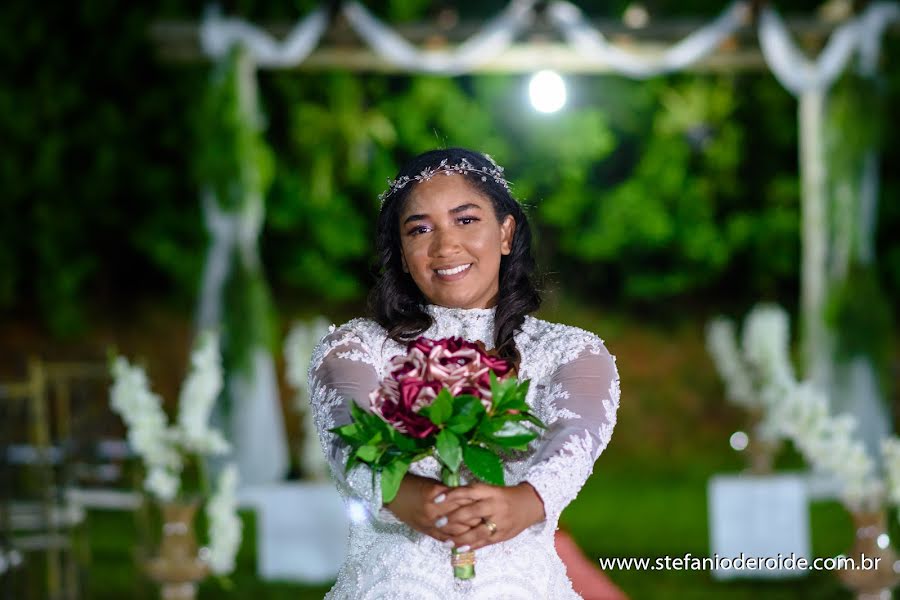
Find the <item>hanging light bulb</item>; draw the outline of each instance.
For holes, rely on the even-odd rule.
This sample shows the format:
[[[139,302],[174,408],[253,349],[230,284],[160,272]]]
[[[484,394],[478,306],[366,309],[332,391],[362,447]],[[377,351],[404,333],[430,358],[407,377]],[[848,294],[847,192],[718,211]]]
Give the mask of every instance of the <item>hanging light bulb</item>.
[[[623,15],[623,20],[626,25],[631,28],[636,29],[645,27],[649,21],[649,14],[646,8],[640,3],[635,2],[629,5],[626,9]]]
[[[564,80],[558,73],[548,70],[542,70],[533,75],[529,84],[529,95],[531,103],[536,110],[546,113],[556,112],[563,107],[566,101],[566,88]]]

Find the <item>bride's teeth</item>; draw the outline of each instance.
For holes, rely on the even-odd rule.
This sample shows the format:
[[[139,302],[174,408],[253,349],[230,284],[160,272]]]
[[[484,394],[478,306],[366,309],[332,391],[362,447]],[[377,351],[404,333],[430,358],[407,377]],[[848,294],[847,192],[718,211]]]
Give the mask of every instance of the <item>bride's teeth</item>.
[[[437,273],[441,275],[450,275],[458,273],[463,271],[471,266],[469,263],[465,265],[461,265],[455,268],[447,270],[437,270]]]

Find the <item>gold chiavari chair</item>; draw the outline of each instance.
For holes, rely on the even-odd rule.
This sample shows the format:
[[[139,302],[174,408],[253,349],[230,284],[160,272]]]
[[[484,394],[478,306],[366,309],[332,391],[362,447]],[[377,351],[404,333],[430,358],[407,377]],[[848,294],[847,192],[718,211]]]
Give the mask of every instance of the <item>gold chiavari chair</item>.
[[[65,449],[64,487],[67,498],[87,511],[87,524],[111,511],[131,513],[131,530],[128,540],[134,564],[139,565],[147,558],[152,541],[152,514],[141,490],[142,473],[137,458],[128,447],[126,431],[120,417],[110,409],[109,392],[112,383],[108,364],[101,362],[64,362],[42,361],[39,365],[45,379],[45,389],[51,420],[51,435]],[[140,577],[136,577],[132,595],[143,596],[148,589]],[[87,566],[93,558],[85,552],[83,561]]]
[[[0,426],[3,432],[1,454],[3,483],[0,487],[0,527],[7,556],[22,559],[4,574],[4,588],[16,598],[74,599],[79,597],[78,570],[74,533],[84,520],[84,514],[80,507],[66,500],[59,483],[63,464],[63,449],[52,441],[47,401],[45,373],[38,361],[30,361],[27,381],[0,384]]]

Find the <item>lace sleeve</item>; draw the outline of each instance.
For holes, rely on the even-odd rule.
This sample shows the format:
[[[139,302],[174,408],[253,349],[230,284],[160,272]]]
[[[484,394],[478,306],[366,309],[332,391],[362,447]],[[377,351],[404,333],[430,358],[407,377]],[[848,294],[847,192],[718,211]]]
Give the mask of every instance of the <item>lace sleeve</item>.
[[[532,463],[523,479],[533,486],[543,501],[546,519],[532,527],[538,529],[550,528],[551,532],[556,530],[561,512],[576,496],[593,470],[594,463],[609,443],[615,423],[619,401],[619,379],[614,357],[608,352],[602,342],[594,335],[594,340],[573,359],[559,366],[552,376],[543,401],[548,429],[544,431]]]
[[[354,498],[366,505],[368,512],[378,520],[394,524],[401,522],[387,509],[383,507],[381,497],[380,474],[375,473],[366,465],[356,465],[348,472],[344,472],[350,449],[346,443],[329,429],[351,423],[350,402],[356,402],[359,406],[368,410],[368,393],[378,385],[378,376],[372,352],[358,335],[347,329],[340,328],[324,336],[314,350],[309,369],[310,404],[321,444],[339,493],[348,501]]]

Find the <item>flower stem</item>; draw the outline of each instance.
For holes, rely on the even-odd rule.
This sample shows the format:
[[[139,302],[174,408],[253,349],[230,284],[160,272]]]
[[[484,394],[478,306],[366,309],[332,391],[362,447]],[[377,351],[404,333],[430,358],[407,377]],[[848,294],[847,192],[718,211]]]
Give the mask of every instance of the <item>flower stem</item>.
[[[474,578],[475,574],[475,560],[474,551],[470,551],[461,553],[454,547],[451,551],[451,563],[453,567],[454,577],[461,580],[468,580]],[[458,470],[452,472],[446,467],[442,469],[442,480],[444,484],[450,487],[460,487],[460,474]]]

